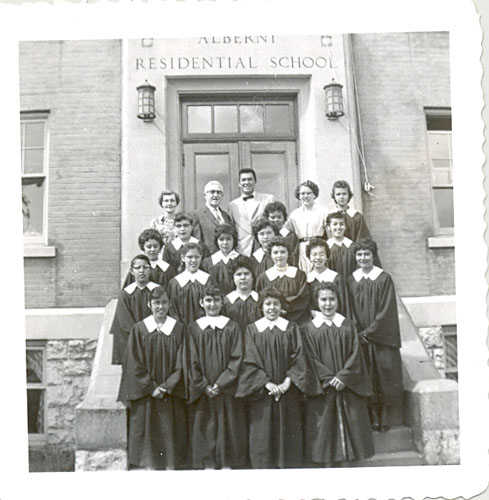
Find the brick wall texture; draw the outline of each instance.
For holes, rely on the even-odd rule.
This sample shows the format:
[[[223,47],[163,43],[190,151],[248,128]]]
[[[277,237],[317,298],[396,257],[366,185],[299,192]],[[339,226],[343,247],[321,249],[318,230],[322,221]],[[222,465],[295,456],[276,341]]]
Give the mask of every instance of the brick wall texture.
[[[21,111],[33,111],[49,108],[48,232],[49,244],[57,248],[56,258],[25,258],[25,307],[30,308],[103,306],[117,294],[119,286],[120,232],[121,82],[121,41],[56,41],[24,42],[19,45]]]
[[[352,41],[358,90],[360,119],[364,143],[365,156],[370,183],[375,186],[374,197],[363,194],[363,209],[373,236],[378,244],[383,267],[393,275],[398,293],[402,296],[446,295],[455,293],[454,248],[428,249],[427,238],[434,235],[434,227],[430,172],[424,107],[450,107],[449,37],[447,33],[397,33],[393,34],[370,34],[352,35]]]

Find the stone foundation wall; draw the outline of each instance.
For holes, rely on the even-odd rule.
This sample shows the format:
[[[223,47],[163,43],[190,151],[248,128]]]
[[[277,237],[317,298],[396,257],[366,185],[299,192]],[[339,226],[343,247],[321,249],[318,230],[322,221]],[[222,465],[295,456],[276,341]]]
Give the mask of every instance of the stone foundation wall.
[[[445,366],[445,362],[443,348],[443,332],[441,326],[434,326],[430,327],[419,328],[419,334],[430,356],[434,363],[435,367],[439,370],[441,374],[444,374]]]

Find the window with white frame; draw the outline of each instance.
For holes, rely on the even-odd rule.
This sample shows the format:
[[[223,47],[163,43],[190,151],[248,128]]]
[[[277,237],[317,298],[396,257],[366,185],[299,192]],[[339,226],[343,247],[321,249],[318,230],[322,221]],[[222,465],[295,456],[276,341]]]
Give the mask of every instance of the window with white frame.
[[[22,186],[22,205],[24,238],[26,243],[32,243],[47,244],[47,178],[48,132],[47,128],[49,112],[44,112],[21,113],[21,164]]]
[[[453,184],[452,171],[452,130],[451,113],[450,109],[429,108],[425,108],[428,144],[428,150],[431,166],[431,179],[434,213],[434,222],[436,234],[453,234],[454,224]]]
[[[45,422],[46,408],[46,346],[44,342],[36,341],[29,341],[26,347],[26,371],[27,393],[28,428],[29,438],[32,440],[41,440],[45,437],[46,429],[46,420]]]

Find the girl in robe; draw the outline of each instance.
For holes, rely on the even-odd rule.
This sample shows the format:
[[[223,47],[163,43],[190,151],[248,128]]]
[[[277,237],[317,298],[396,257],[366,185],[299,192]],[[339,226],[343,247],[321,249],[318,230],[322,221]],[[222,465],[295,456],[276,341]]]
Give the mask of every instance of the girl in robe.
[[[254,238],[253,252],[251,256],[251,259],[253,263],[255,276],[257,276],[268,269],[273,266],[273,262],[270,256],[269,249],[269,243],[273,237],[279,235],[278,229],[276,225],[265,218],[261,216],[252,227]]]
[[[354,253],[352,247],[353,241],[345,237],[346,223],[346,217],[344,213],[340,212],[334,212],[327,215],[327,228],[333,236],[326,241],[330,250],[329,263],[329,267],[333,270],[340,274],[346,279],[357,267]]]

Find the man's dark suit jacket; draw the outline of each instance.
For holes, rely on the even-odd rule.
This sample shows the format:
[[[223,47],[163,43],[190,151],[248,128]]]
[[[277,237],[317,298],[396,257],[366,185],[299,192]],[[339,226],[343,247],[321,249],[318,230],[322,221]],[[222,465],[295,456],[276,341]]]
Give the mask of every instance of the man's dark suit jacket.
[[[210,251],[211,255],[219,250],[214,241],[214,231],[221,223],[214,216],[207,206],[204,206],[204,208],[198,211],[193,214],[195,220],[192,235],[207,245]],[[228,224],[234,227],[234,223],[228,214],[224,210],[220,209],[223,218],[226,224]]]

